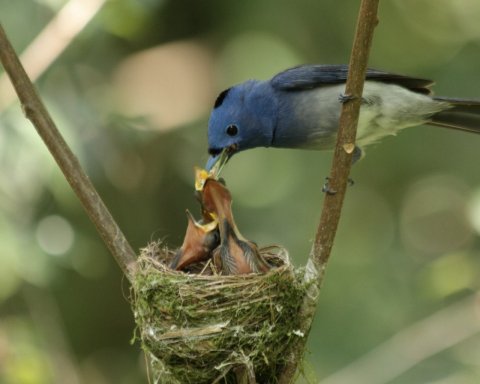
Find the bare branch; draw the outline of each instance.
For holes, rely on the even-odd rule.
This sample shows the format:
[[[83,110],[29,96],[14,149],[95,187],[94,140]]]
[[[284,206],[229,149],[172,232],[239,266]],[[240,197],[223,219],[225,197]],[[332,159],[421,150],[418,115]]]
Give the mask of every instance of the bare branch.
[[[76,158],[61,135],[51,117],[43,104],[20,62],[9,41],[2,26],[0,24],[0,59],[16,91],[21,102],[22,108],[26,116],[33,124],[59,166],[67,180],[81,202],[88,215],[96,227],[102,238],[124,273],[130,280],[135,267],[136,255],[98,194]]]
[[[309,293],[304,300],[300,315],[303,320],[302,329],[304,336],[299,342],[291,357],[290,362],[285,368],[279,384],[287,384],[292,382],[298,365],[302,361],[304,347],[309,333],[315,312],[318,295],[330,255],[337,229],[346,190],[355,147],[356,128],[357,126],[365,76],[374,29],[378,23],[377,12],[379,0],[362,0],[357,21],[355,36],[349,64],[350,68],[346,85],[345,96],[339,123],[339,128],[330,176],[328,181],[330,193],[326,193],[319,225],[316,234],[315,239],[306,268],[305,280],[312,283]]]
[[[378,24],[377,11],[379,0],[363,0],[361,4],[354,43],[349,64],[350,68],[346,85],[345,96],[348,100],[343,103],[342,112],[340,118],[337,142],[333,159],[333,163],[328,183],[331,190],[336,192],[334,194],[326,193],[321,217],[310,256],[317,269],[323,274],[330,255],[337,229],[347,185],[355,147],[355,139],[361,101],[369,54],[375,26]]]

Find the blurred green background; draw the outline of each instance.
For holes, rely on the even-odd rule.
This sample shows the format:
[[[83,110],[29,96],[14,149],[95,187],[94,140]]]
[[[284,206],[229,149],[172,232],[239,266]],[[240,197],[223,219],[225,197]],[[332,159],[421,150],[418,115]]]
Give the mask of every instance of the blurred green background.
[[[153,239],[163,239],[172,246],[180,246],[186,224],[185,207],[199,214],[193,193],[193,167],[206,162],[206,127],[209,110],[217,93],[231,84],[251,78],[265,79],[283,69],[302,63],[348,63],[359,1],[259,0],[254,1],[184,0],[0,0],[0,19],[17,51],[22,53],[45,27],[48,32],[23,60],[31,73],[39,73],[36,85],[58,125],[136,251]],[[309,343],[306,370],[311,383],[471,384],[480,382],[480,312],[478,291],[480,286],[480,137],[433,127],[413,128],[368,149],[366,158],[354,167],[352,175],[357,184],[350,188]],[[147,383],[145,361],[138,344],[131,346],[134,324],[128,302],[128,285],[45,148],[13,97],[11,88],[0,69],[0,383]],[[437,95],[480,98],[480,3],[476,0],[395,0],[382,2],[370,63],[373,67],[437,80]],[[223,173],[234,197],[234,211],[242,233],[262,245],[278,243],[287,247],[296,266],[305,265],[320,214],[323,182],[329,170],[331,153],[258,149],[237,155]]]

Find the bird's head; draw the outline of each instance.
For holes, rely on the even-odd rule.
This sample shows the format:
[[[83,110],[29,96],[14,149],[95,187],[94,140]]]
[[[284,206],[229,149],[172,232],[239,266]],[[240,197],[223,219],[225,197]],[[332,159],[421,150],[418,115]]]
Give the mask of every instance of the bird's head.
[[[215,102],[208,124],[208,140],[210,157],[207,163],[206,169],[210,170],[224,149],[227,149],[228,159],[237,152],[247,149],[271,145],[273,133],[276,122],[275,100],[266,83],[252,80],[246,82],[227,89],[220,93]]]

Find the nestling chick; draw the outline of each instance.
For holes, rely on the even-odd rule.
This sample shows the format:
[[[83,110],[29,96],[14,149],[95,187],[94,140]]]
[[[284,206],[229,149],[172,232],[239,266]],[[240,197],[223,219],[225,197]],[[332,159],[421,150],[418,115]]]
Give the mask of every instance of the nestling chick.
[[[261,256],[256,245],[242,236],[235,224],[231,208],[232,199],[230,193],[226,187],[216,180],[210,179],[205,184],[202,195],[203,199],[202,204],[205,210],[211,214],[212,218],[218,221],[220,236],[220,245],[213,253],[214,260],[217,265],[221,264],[222,273],[227,275],[234,274],[241,274],[266,272],[271,268],[268,264]]]
[[[195,221],[195,220],[191,213],[187,210],[186,212],[188,221],[188,225],[182,246],[177,252],[173,260],[170,265],[170,269],[181,270],[191,264],[205,260],[209,258],[212,251],[214,249],[220,244],[219,232],[217,222],[214,220],[206,224],[201,224]]]

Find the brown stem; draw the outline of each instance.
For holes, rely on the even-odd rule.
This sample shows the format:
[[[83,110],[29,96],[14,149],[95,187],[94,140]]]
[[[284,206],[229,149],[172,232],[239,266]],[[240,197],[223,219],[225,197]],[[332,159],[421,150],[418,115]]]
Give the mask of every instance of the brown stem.
[[[61,135],[27,75],[7,37],[2,26],[0,24],[0,59],[14,87],[19,98],[25,115],[33,124],[59,166],[65,177],[81,202],[85,210],[97,229],[102,238],[127,278],[131,279],[136,263],[136,256],[133,250],[82,168],[78,160],[72,152]]]
[[[350,100],[343,104],[333,162],[329,180],[329,188],[337,193],[333,194],[326,193],[321,218],[311,252],[310,258],[318,269],[323,273],[329,258],[340,216],[347,185],[355,147],[355,139],[361,101],[368,60],[374,29],[378,23],[377,12],[379,0],[362,0],[357,24],[356,33],[349,65],[350,70],[346,84],[345,95]]]
[[[325,193],[323,208],[319,224],[306,268],[305,281],[313,283],[302,304],[301,312],[302,324],[301,331],[305,334],[297,343],[288,364],[285,367],[279,380],[279,384],[288,384],[293,382],[298,365],[302,360],[304,348],[311,326],[315,312],[317,300],[337,230],[347,185],[355,147],[355,139],[363,88],[374,29],[378,23],[377,14],[379,0],[362,0],[357,21],[355,36],[350,59],[348,78],[346,84],[345,95],[348,99],[343,103],[336,145],[328,185],[329,189],[333,193]]]

